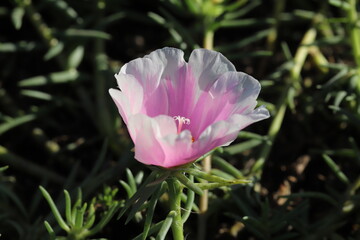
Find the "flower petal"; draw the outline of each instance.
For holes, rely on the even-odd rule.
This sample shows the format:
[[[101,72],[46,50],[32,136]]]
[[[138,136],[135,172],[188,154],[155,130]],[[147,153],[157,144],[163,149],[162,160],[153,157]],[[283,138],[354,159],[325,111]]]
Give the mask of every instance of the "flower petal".
[[[128,130],[131,137],[134,143],[135,147],[135,158],[139,161],[145,164],[150,165],[156,165],[160,166],[165,156],[165,154],[158,140],[161,135],[160,129],[158,123],[153,119],[145,115],[141,114],[137,114],[130,117],[128,123]],[[174,124],[175,132],[177,127]],[[167,127],[163,129],[168,130]]]
[[[158,114],[167,114],[171,116],[181,115],[186,117],[189,113],[189,109],[193,108],[194,102],[194,94],[196,91],[197,83],[194,77],[189,73],[187,64],[183,58],[183,51],[178,49],[167,47],[153,52],[146,56],[145,56],[153,61],[163,65],[163,71],[159,87],[159,92],[166,92],[167,96],[163,93],[161,97],[157,97],[159,100],[157,106],[163,107],[162,106],[167,103],[168,105],[167,111],[158,111]],[[152,116],[157,116],[153,114]]]
[[[178,134],[171,134],[167,136],[161,140],[161,144],[165,153],[165,158],[163,162],[162,161],[162,166],[167,168],[177,166],[183,165],[192,161],[196,159],[191,156],[192,152],[192,138],[191,134],[189,130],[185,130]]]
[[[109,92],[112,98],[115,103],[122,118],[126,125],[128,122],[128,118],[131,114],[131,109],[129,100],[125,94],[118,90],[114,89],[109,89]]]
[[[143,95],[139,96],[142,99],[135,100],[138,96],[136,91],[129,91],[127,95],[129,96],[130,102],[135,101],[137,103],[142,102],[143,104],[141,112],[146,114],[152,117],[162,114],[167,114],[169,109],[168,104],[168,94],[164,85],[160,80],[165,66],[159,60],[154,57],[154,60],[150,58],[146,57],[136,59],[124,65],[117,76],[120,78],[127,78],[127,80],[132,81],[135,79],[138,83],[137,87],[141,87]],[[125,81],[118,81],[119,85],[122,90],[121,82],[125,86],[130,84]],[[140,113],[139,112],[133,111],[133,113]],[[134,82],[132,85],[136,85]]]
[[[147,58],[138,58],[134,60],[133,60],[126,64],[121,68],[120,73],[133,75],[139,82],[143,88],[145,94],[152,94],[157,88],[159,84],[163,70],[163,65],[156,62],[153,62],[151,59]]]
[[[142,163],[149,165],[155,165],[167,168],[184,164],[195,159],[188,159],[188,157],[191,152],[192,139],[189,131],[184,131],[177,135],[177,129],[173,118],[163,115],[152,118],[142,114],[138,114],[130,117],[128,127],[130,135],[135,145],[135,158]]]
[[[176,78],[178,70],[186,64],[183,57],[184,55],[183,51],[179,49],[168,47],[167,47],[151,52],[150,54],[145,56],[145,58],[148,58],[152,60],[152,61],[163,65],[163,70],[161,78],[164,79],[169,79],[173,82]]]
[[[198,86],[200,90],[207,91],[220,76],[224,73],[230,71],[236,71],[234,66],[228,59],[224,57],[221,53],[205,49],[195,49],[191,54],[189,58],[189,62],[188,64],[194,77],[198,80]]]
[[[130,104],[131,114],[136,114],[142,112],[144,93],[143,88],[140,84],[135,78],[134,76],[126,74],[120,73],[119,74],[115,74],[115,76],[117,80],[118,85],[121,91],[128,99]]]
[[[263,105],[249,114],[245,115],[237,114],[231,116],[228,120],[224,121],[219,121],[207,127],[204,132],[200,135],[199,139],[194,143],[194,147],[201,149],[205,152],[211,151],[213,149],[219,146],[226,146],[236,139],[239,131],[243,129],[249,125],[256,122],[267,118],[270,116],[268,111]]]
[[[152,117],[163,114],[172,116],[179,115],[183,116],[188,114],[189,105],[193,104],[194,94],[196,86],[196,83],[193,77],[189,76],[187,69],[187,64],[183,58],[184,52],[178,49],[166,47],[165,48],[152,52],[144,57],[162,66],[161,79],[158,86],[153,93],[145,93],[146,100],[144,101],[147,114]]]
[[[215,122],[228,119],[232,115],[236,113],[239,114],[246,114],[252,111],[257,104],[256,99],[260,90],[260,85],[258,81],[245,73],[237,72],[227,72],[220,76],[215,82],[208,92],[202,92],[190,117],[193,124],[190,128],[196,140],[202,132],[209,126]]]

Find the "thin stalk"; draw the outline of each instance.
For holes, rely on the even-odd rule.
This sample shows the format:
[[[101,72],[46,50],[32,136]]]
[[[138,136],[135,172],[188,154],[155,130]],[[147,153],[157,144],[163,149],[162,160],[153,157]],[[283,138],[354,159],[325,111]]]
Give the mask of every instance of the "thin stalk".
[[[31,0],[26,0],[21,3],[25,10],[25,12],[30,21],[40,36],[42,40],[48,49],[50,49],[54,47],[59,43],[58,39],[53,36],[53,32],[52,31],[43,20],[39,12],[37,12],[33,5]],[[65,64],[65,60],[61,54],[55,57],[55,58],[62,69],[66,69]]]
[[[266,50],[273,52],[278,38],[278,32],[281,20],[281,14],[284,10],[286,4],[286,0],[278,0],[275,5],[274,8],[273,14],[275,21],[271,28],[266,41]],[[259,71],[259,76],[262,76],[265,70],[268,58],[264,58],[260,63],[258,73]]]
[[[347,11],[348,23],[350,26],[350,40],[351,42],[353,55],[357,66],[357,79],[358,77],[357,86],[357,90],[359,94],[360,92],[360,41],[360,28],[356,26],[356,24],[358,20],[357,5],[357,1],[355,0],[349,0],[349,5],[350,5]]]
[[[298,48],[294,57],[294,65],[290,71],[289,81],[286,86],[286,89],[281,96],[278,101],[277,108],[277,112],[270,126],[268,133],[268,139],[263,146],[260,152],[260,156],[259,157],[251,169],[251,173],[256,175],[260,175],[265,162],[269,155],[273,144],[280,130],[285,114],[288,104],[288,97],[290,93],[294,88],[296,89],[300,88],[300,74],[306,59],[311,49],[311,44],[315,41],[317,31],[313,26],[305,33],[303,38]],[[320,20],[320,16],[318,15],[314,17],[314,24]]]
[[[274,141],[277,135],[280,130],[285,114],[287,106],[287,95],[288,97],[290,87],[288,87],[283,93],[278,102],[277,107],[278,110],[270,126],[268,133],[268,139],[264,144],[262,150],[261,148],[260,156],[253,166],[251,170],[251,173],[256,174],[260,174],[265,162],[269,155]]]
[[[302,69],[309,51],[309,44],[313,43],[316,37],[316,33],[317,33],[316,29],[312,26],[305,34],[298,48],[294,58],[294,65],[291,70],[290,73],[290,79],[294,82],[298,81],[300,76],[300,73]]]
[[[102,134],[105,136],[112,136],[112,131],[111,126],[112,128],[111,120],[106,99],[108,99],[107,93],[106,80],[108,68],[108,61],[107,57],[105,53],[105,43],[103,39],[94,39],[94,59],[93,63],[94,67],[94,83],[95,89],[96,105],[98,113],[98,122],[97,126]],[[97,5],[98,15],[98,19],[101,19],[104,13],[105,5],[106,4],[105,0],[99,0]]]
[[[33,6],[31,0],[28,0],[23,2],[23,6],[28,17],[34,27],[39,34],[42,39],[42,41],[46,44],[48,48],[51,48],[55,46],[58,42],[58,41],[53,35],[51,30],[46,24],[43,20],[41,16],[36,10]]]
[[[202,240],[206,239],[206,233],[207,229],[206,226],[207,218],[206,214],[208,210],[208,191],[210,190],[203,190],[203,195],[200,196],[199,205],[198,225],[198,240]],[[208,155],[202,162],[203,171],[207,173],[210,173],[211,169],[211,155]],[[208,182],[204,179],[202,183],[206,183]]]
[[[358,20],[358,15],[356,7],[356,0],[349,0],[349,4],[350,6],[348,9],[347,13],[348,19],[348,24],[349,22],[351,28],[350,33],[351,41],[353,49],[353,53],[359,72],[360,70],[360,30],[356,25],[356,24]]]
[[[168,179],[167,180],[168,186],[168,190],[170,206],[170,210],[175,213],[176,213],[173,219],[171,226],[173,237],[174,240],[184,240],[183,225],[183,223],[181,213],[181,196],[183,189],[183,188],[179,181],[175,178],[170,178]]]
[[[206,49],[212,50],[213,48],[214,35],[214,31],[212,30],[207,30],[206,29],[205,34],[203,42],[203,47]]]
[[[206,213],[208,209],[208,190],[204,190],[202,195],[200,196],[199,205],[198,227],[198,240],[202,240],[206,239]],[[207,49],[211,50],[213,49],[214,39],[214,31],[208,27],[205,27],[205,31],[203,43],[204,48]],[[211,155],[209,155],[203,159],[202,164],[203,171],[207,173],[210,173],[211,169]],[[204,183],[208,182],[204,180]],[[205,26],[207,26],[206,23]]]

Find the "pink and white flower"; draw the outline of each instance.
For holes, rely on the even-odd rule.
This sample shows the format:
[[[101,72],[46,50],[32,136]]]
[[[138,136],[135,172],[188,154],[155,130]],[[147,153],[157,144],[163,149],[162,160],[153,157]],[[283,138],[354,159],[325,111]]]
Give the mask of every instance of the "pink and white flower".
[[[220,146],[226,146],[235,140],[240,130],[253,123],[269,117],[269,111],[263,106],[256,108],[258,95],[261,87],[258,81],[245,73],[237,72],[233,64],[220,53],[204,49],[197,49],[192,52],[187,63],[183,58],[183,51],[173,48],[165,48],[155,51],[144,57],[133,60],[123,66],[119,73],[115,75],[120,90],[110,88],[109,92],[115,103],[128,129],[130,135],[135,145],[135,158],[144,164],[160,166],[166,168],[178,166],[192,162],[213,149]]]

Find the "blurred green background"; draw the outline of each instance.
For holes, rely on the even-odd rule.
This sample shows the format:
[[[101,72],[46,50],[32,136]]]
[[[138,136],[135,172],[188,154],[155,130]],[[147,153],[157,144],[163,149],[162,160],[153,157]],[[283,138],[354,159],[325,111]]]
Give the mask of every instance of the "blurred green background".
[[[128,167],[140,183],[142,173],[148,174],[150,170],[133,159],[132,143],[107,90],[117,85],[114,76],[124,63],[162,47],[169,46],[183,49],[187,57],[194,48],[205,47],[219,51],[234,63],[238,71],[243,71],[259,79],[262,85],[259,104],[265,104],[272,114],[271,118],[247,128],[231,146],[217,151],[213,155],[213,174],[231,178],[245,176],[254,180],[253,184],[211,191],[205,239],[310,239],[351,240],[360,239],[360,143],[360,39],[359,2],[352,0],[165,0],[0,0],[0,232],[2,239],[49,239],[43,221],[48,220],[58,235],[63,235],[38,187],[43,185],[51,195],[61,212],[64,208],[63,189],[67,189],[75,200],[77,188],[81,187],[83,200],[93,203],[99,220],[108,211],[112,203],[126,199],[128,195],[119,180],[130,181]],[[135,220],[125,226],[123,219],[111,221],[92,238],[131,239],[141,233],[144,220],[140,211]],[[193,213],[185,226],[188,239],[198,239],[197,214]],[[155,211],[154,221],[164,219],[165,211],[161,207]]]

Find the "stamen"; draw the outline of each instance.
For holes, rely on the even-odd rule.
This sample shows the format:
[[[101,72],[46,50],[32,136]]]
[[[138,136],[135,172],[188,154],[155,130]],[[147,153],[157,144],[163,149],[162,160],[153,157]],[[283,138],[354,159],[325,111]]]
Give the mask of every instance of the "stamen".
[[[178,133],[179,135],[182,129],[183,124],[189,125],[190,123],[190,119],[183,117],[179,116],[175,116],[172,118],[176,121],[178,121]]]

